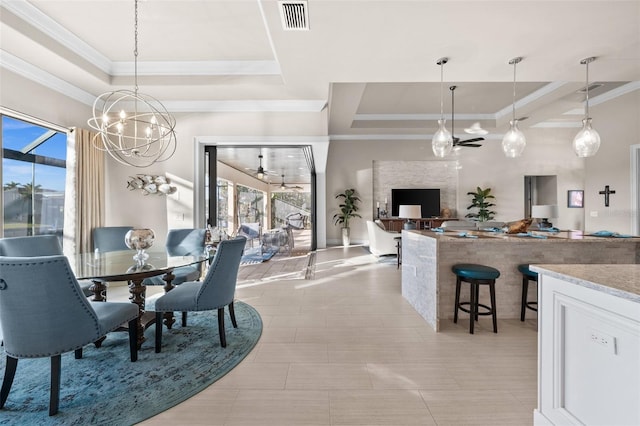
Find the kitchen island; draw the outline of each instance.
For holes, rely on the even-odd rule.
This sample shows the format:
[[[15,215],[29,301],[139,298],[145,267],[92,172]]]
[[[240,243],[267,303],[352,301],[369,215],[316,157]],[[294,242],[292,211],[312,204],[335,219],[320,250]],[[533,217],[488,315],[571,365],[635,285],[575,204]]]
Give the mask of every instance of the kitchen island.
[[[469,231],[462,233],[458,231],[436,232],[432,231],[404,230],[402,234],[402,295],[435,330],[439,331],[441,321],[452,321],[454,310],[455,276],[451,271],[451,266],[457,263],[475,263],[490,266],[499,270],[501,275],[496,282],[496,306],[498,319],[519,318],[522,288],[522,277],[517,268],[518,264],[637,264],[639,259],[640,238],[596,237],[573,231],[555,233],[534,232],[526,236],[509,235],[497,232]],[[529,286],[529,300],[536,300],[536,286]],[[480,303],[488,303],[488,292],[480,292]],[[468,300],[468,287],[463,289],[461,300]],[[529,318],[535,318],[535,313],[530,311]]]
[[[541,265],[532,267],[539,275],[540,284],[538,350],[538,403],[534,415],[534,425],[640,425],[640,265]]]

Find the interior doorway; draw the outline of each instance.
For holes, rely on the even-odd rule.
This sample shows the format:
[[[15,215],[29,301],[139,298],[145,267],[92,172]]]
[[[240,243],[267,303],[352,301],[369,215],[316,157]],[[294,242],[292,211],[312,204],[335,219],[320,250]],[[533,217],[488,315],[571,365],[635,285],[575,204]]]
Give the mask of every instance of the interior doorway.
[[[316,209],[316,187],[315,168],[311,148],[306,145],[271,146],[251,145],[231,146],[205,145],[203,150],[204,174],[203,186],[205,202],[204,214],[207,224],[216,227],[225,226],[229,234],[242,223],[260,223],[262,231],[268,231],[280,228],[290,228],[296,239],[303,238],[306,244],[296,244],[297,247],[308,246],[307,251],[317,249],[317,229],[315,225]],[[222,191],[221,181],[230,189]]]
[[[557,176],[555,175],[550,175],[546,176],[524,176],[524,217],[531,217],[532,205],[558,205]]]

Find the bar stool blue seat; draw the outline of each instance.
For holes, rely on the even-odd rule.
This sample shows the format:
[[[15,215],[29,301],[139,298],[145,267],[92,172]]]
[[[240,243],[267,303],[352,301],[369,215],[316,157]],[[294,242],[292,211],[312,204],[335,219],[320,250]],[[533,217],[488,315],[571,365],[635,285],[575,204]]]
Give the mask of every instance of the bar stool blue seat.
[[[537,301],[528,301],[528,287],[529,281],[535,282],[537,285],[538,279],[538,273],[537,273],[529,269],[529,264],[518,264],[518,270],[522,275],[522,290],[521,313],[521,321],[525,321],[525,316],[526,308],[537,312]]]
[[[496,299],[495,296],[495,281],[500,275],[500,271],[492,267],[476,264],[456,264],[452,266],[452,270],[456,277],[456,291],[455,300],[454,323],[457,323],[459,309],[470,314],[470,323],[469,330],[470,334],[474,334],[474,324],[478,319],[478,315],[491,315],[493,322],[493,332],[497,333]],[[479,289],[480,285],[489,285],[491,306],[479,303]],[[470,284],[470,302],[460,302],[460,291],[462,282],[466,282]],[[480,307],[484,308],[485,312],[479,312]]]

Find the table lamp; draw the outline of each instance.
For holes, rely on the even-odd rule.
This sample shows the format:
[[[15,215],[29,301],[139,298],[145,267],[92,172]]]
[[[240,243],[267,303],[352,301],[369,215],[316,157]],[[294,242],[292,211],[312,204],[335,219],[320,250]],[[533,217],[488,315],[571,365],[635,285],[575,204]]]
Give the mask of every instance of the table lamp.
[[[420,219],[422,216],[421,209],[421,205],[399,205],[399,217],[407,220],[403,225],[404,229],[416,229],[416,223],[411,221],[410,219]]]
[[[539,223],[539,228],[550,228],[554,225],[548,221],[548,218],[558,218],[558,209],[557,205],[533,205],[531,215],[532,218],[541,219]]]

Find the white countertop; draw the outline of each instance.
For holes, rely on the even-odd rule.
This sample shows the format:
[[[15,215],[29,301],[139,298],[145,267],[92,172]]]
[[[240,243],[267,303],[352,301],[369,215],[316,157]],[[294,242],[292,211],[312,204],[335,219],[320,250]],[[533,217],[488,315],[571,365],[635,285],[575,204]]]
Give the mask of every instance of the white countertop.
[[[639,303],[640,303],[640,265],[636,264],[541,264],[539,265],[531,265],[531,269],[539,273],[556,277],[575,284],[590,288]]]

